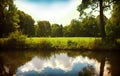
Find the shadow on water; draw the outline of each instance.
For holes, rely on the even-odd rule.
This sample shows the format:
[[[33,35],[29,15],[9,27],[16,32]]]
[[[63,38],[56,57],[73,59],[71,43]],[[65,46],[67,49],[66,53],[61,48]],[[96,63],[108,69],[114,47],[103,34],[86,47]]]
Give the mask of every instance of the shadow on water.
[[[3,52],[0,52],[0,76],[13,76],[13,74],[16,74],[18,67],[19,67],[29,61],[34,57],[37,56],[42,59],[45,60],[49,60],[51,56],[56,56],[57,53],[58,55],[62,53],[64,53],[69,57],[74,58],[78,56],[87,57],[91,59],[97,60],[100,64],[99,69],[99,74],[96,76],[119,76],[120,74],[120,67],[119,69],[120,61],[120,57],[119,52],[92,52],[88,51],[84,52],[76,51],[7,51]],[[93,66],[89,66],[89,65],[85,67],[83,67],[83,69],[78,72],[78,76],[94,76],[95,72],[95,70]],[[107,67],[108,73],[109,74],[105,75],[105,70],[106,62],[111,66]],[[68,76],[70,76],[69,74]]]
[[[110,60],[108,60],[111,65],[111,72],[112,76],[120,76],[120,56],[119,52],[113,52],[115,53],[110,53],[108,59]]]

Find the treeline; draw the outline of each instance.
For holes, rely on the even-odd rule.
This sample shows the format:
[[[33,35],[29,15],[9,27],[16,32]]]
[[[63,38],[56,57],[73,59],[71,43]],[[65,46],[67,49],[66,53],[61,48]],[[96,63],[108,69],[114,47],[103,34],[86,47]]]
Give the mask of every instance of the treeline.
[[[81,20],[81,21],[74,19],[70,22],[70,24],[62,26],[64,25],[60,24],[62,25],[56,24],[52,24],[48,21],[38,21],[36,25],[35,26],[35,22],[34,20],[31,16],[27,14],[22,11],[18,10],[17,9],[14,4],[8,4],[9,6],[9,8],[4,8],[3,12],[4,11],[6,11],[2,13],[2,11],[0,12],[4,15],[1,15],[0,20],[1,24],[0,22],[0,37],[8,37],[10,33],[15,31],[16,30],[22,31],[21,32],[29,37],[34,37],[32,36],[37,37],[82,37],[84,36],[89,37],[94,36],[92,37],[96,36],[100,36],[99,29],[99,27],[97,23],[97,18],[96,18],[93,16],[87,17]]]
[[[97,23],[97,18],[96,18],[93,16],[88,17],[84,18],[80,21],[81,20],[77,20],[75,19],[71,20],[70,24],[66,25],[64,25],[60,24],[60,25],[56,23],[57,24],[52,24],[48,21],[38,21],[36,25],[35,22],[33,18],[29,15],[25,13],[24,12],[17,9],[12,0],[10,1],[6,1],[1,4],[0,5],[5,7],[1,7],[2,10],[0,12],[0,37],[8,37],[10,33],[15,31],[17,30],[21,31],[21,32],[29,37],[34,37],[32,36],[37,37],[84,37],[82,36],[87,37],[89,37],[100,36],[99,29],[99,25]],[[7,6],[4,6],[5,5]]]
[[[57,24],[51,24],[47,21],[38,21],[37,25],[35,25],[35,36],[40,37],[50,37],[48,36],[53,37],[94,37],[98,36],[96,37],[100,36],[99,30],[99,26],[98,26],[96,18],[93,16],[89,16],[91,17],[87,17],[85,18],[81,21],[74,19],[70,22],[70,24],[65,26]]]
[[[10,7],[13,9],[11,10],[7,10],[7,12],[10,12],[14,10],[14,14],[12,13],[13,16],[5,16],[7,17],[6,20],[5,19],[2,25],[1,23],[0,30],[1,32],[0,37],[6,37],[12,32],[16,30],[23,31],[21,32],[29,37],[34,37],[32,36],[37,37],[96,37],[100,36],[99,28],[99,24],[97,23],[97,19],[99,18],[96,18],[93,16],[88,17],[84,18],[80,21],[81,20],[77,20],[75,19],[71,20],[70,24],[62,26],[64,25],[60,24],[62,25],[56,24],[52,24],[48,21],[38,21],[36,25],[35,26],[35,22],[33,18],[29,15],[23,12],[24,11],[17,10],[13,4],[14,7]],[[12,19],[8,19],[10,18],[8,17],[13,18],[13,21],[10,20]]]
[[[21,31],[21,32],[29,37],[99,37],[101,36],[100,29],[100,25],[99,16],[95,17],[96,16],[87,16],[84,18],[83,18],[80,20],[73,19],[68,25],[57,24],[52,24],[48,21],[38,21],[36,25],[35,22],[33,18],[29,15],[25,13],[22,11],[18,10],[14,4],[14,1],[12,0],[2,0],[0,3],[0,37],[8,37],[11,32],[13,32],[17,30]],[[104,15],[105,25],[106,23],[105,28],[106,34],[108,37],[112,37],[119,38],[120,36],[119,32],[120,32],[120,14],[119,8],[120,8],[119,2],[113,5],[112,15],[110,19],[107,19]]]

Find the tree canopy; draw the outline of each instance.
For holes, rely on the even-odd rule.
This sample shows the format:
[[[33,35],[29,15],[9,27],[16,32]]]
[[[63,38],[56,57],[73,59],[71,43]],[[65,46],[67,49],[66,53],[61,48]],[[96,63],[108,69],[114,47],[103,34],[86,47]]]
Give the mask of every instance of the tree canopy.
[[[119,35],[120,29],[120,1],[115,3],[114,2],[113,8],[112,15],[110,19],[109,20],[106,25],[107,35],[111,38],[113,39],[120,38],[120,33]]]
[[[5,37],[11,32],[15,31],[19,26],[18,24],[19,20],[19,15],[17,13],[17,9],[13,2],[13,0],[1,0],[0,3],[0,37]]]
[[[22,11],[18,10],[18,12],[20,23],[19,21],[20,28],[19,28],[23,33],[24,34],[28,35],[29,36],[34,36],[35,35],[34,22],[35,22],[33,18],[29,15],[25,13]]]
[[[100,26],[101,36],[103,41],[106,40],[106,35],[105,28],[104,15],[103,14],[104,10],[109,9],[107,8],[111,8],[109,7],[114,3],[120,1],[118,0],[82,0],[81,4],[79,5],[77,10],[80,12],[80,16],[81,16],[85,13],[85,9],[90,8],[92,9],[92,11],[99,7],[100,19],[99,17],[100,22]],[[91,12],[90,11],[90,13],[91,13]]]

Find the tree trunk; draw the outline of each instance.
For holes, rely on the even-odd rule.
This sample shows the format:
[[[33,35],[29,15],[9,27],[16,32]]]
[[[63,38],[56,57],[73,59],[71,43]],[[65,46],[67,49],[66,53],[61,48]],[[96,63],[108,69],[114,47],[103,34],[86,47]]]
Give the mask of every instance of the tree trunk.
[[[99,0],[100,13],[100,29],[101,33],[102,41],[105,41],[106,37],[105,28],[105,24],[104,20],[103,9],[104,9],[103,6],[103,0]]]

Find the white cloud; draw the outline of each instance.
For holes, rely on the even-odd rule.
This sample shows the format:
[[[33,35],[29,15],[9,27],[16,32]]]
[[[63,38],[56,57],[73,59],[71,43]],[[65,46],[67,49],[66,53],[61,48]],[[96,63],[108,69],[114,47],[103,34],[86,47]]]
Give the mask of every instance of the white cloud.
[[[78,5],[80,4],[80,0],[72,0],[69,2],[67,3],[69,4],[56,4],[49,6],[51,7],[35,4],[37,5],[30,3],[24,2],[21,0],[16,0],[15,3],[19,10],[21,10],[25,12],[26,13],[27,13],[33,17],[35,21],[43,20],[47,20],[51,22],[49,23],[53,23],[51,24],[56,23],[65,25],[69,24],[69,23],[72,19],[77,18],[78,20],[79,16],[79,12],[76,10]]]

